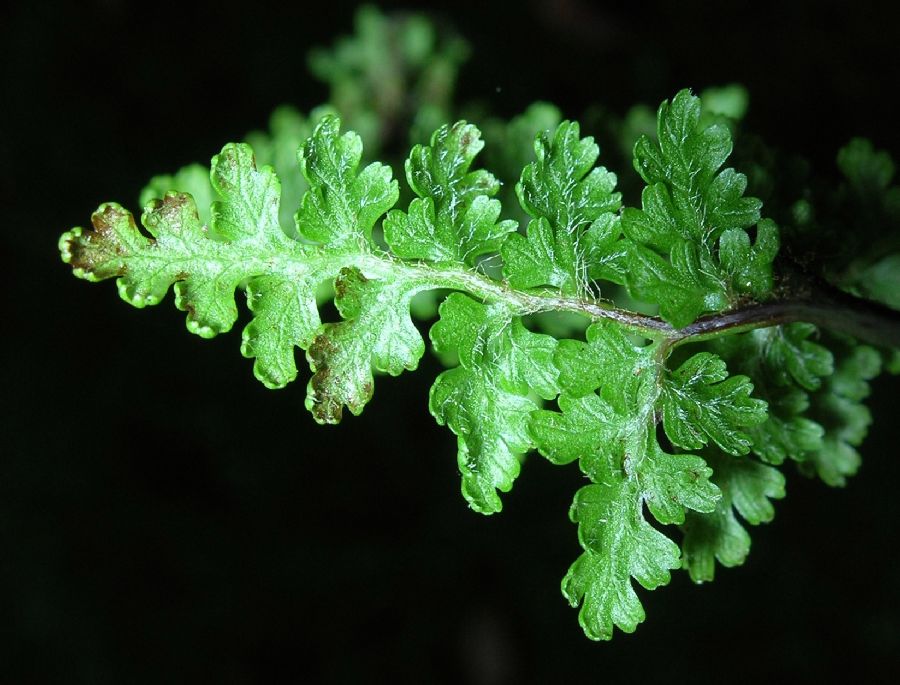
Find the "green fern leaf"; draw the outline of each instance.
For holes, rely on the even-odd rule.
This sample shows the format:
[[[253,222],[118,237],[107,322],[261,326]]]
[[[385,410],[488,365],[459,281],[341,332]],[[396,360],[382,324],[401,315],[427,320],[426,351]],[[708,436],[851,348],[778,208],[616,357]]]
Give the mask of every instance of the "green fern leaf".
[[[579,535],[586,553],[571,568],[563,590],[573,604],[583,601],[580,619],[589,637],[608,639],[614,624],[630,632],[644,616],[629,581],[632,576],[649,589],[668,582],[668,570],[680,566],[676,544],[644,522],[640,512],[644,502],[660,524],[684,523],[686,510],[713,512],[720,493],[708,479],[712,472],[700,456],[666,453],[657,442],[656,417],[664,409],[670,416],[664,423],[667,434],[676,444],[686,431],[683,413],[702,415],[708,435],[691,434],[681,442],[703,443],[710,436],[725,442],[724,435],[740,434],[740,428],[760,422],[765,416],[763,403],[748,398],[750,387],[746,378],[725,379],[723,362],[714,357],[701,354],[690,359],[671,377],[665,376],[659,343],[635,345],[617,324],[593,324],[587,331],[587,342],[561,341],[555,357],[563,393],[558,400],[560,412],[540,410],[533,413],[529,430],[540,452],[555,464],[579,461],[583,472],[596,484],[582,490],[573,506],[573,519],[579,523]],[[708,418],[696,404],[720,404],[719,411]],[[729,445],[737,451],[746,451],[746,441]],[[638,567],[631,565],[633,558],[641,561]]]
[[[528,227],[526,236],[513,235],[503,244],[504,274],[514,288],[529,288],[542,285],[554,286],[567,295],[585,291],[588,272],[591,266],[585,259],[584,232],[608,231],[614,225],[612,213],[620,207],[621,193],[614,192],[616,176],[602,167],[593,168],[600,151],[592,138],[580,138],[578,123],[562,122],[552,137],[543,132],[538,134],[535,144],[536,161],[526,167],[516,188],[522,207],[533,219]]]
[[[703,313],[723,311],[734,304],[739,293],[763,298],[771,288],[771,265],[778,246],[777,231],[773,223],[767,221],[760,227],[755,244],[751,247],[745,231],[760,221],[761,203],[757,198],[743,197],[747,182],[744,176],[729,168],[720,170],[731,152],[731,134],[723,125],[700,126],[701,101],[685,90],[659,107],[656,142],[643,135],[635,146],[635,168],[647,184],[642,195],[642,209],[625,208],[622,218],[622,231],[630,241],[628,261],[627,285],[634,296],[659,305],[661,316],[678,328],[686,326]]]
[[[823,378],[829,376],[833,370],[832,354],[826,348],[810,339],[818,332],[811,324],[796,323],[790,325],[765,328],[719,339],[711,343],[711,348],[725,359],[732,369],[747,375],[753,382],[757,395],[769,403],[769,412],[766,421],[748,430],[753,442],[753,451],[769,464],[780,464],[787,459],[803,461],[808,453],[821,449],[824,429],[808,415],[810,403],[809,393],[821,387]]]
[[[770,500],[784,497],[784,477],[775,469],[747,458],[736,458],[709,450],[703,455],[713,471],[712,482],[718,486],[721,496],[714,512],[705,513],[688,512],[683,527],[683,565],[695,582],[711,581],[714,577],[716,560],[726,568],[743,564],[750,549],[750,536],[737,517],[736,512],[749,524],[756,525],[770,521],[775,514]]]
[[[440,320],[432,327],[431,338],[437,352],[456,352],[461,366],[442,373],[435,382],[430,395],[430,410],[440,424],[446,424],[458,437],[458,465],[463,476],[462,492],[472,508],[482,513],[493,513],[501,510],[502,505],[497,490],[508,492],[519,473],[521,456],[534,446],[527,430],[528,417],[538,406],[531,393],[550,400],[558,393],[553,360],[556,341],[550,336],[530,332],[503,305],[486,306],[455,292],[440,307]]]
[[[579,539],[585,551],[571,567],[562,582],[562,592],[573,607],[580,605],[579,620],[588,637],[597,640],[611,639],[614,625],[626,632],[633,632],[646,615],[631,583],[632,576],[649,591],[670,581],[670,570],[680,567],[678,546],[646,522],[642,514],[640,493],[634,481],[612,476],[607,482],[585,486],[577,492],[569,517],[579,525]]]
[[[211,205],[215,198],[215,192],[211,184],[209,168],[199,164],[190,164],[180,169],[173,174],[155,175],[141,191],[139,201],[140,206],[144,207],[148,205],[154,200],[162,199],[166,193],[174,191],[189,194],[194,200],[201,223],[205,225],[209,223]]]
[[[415,281],[388,278],[370,281],[355,267],[343,268],[335,282],[336,304],[344,321],[323,325],[308,351],[307,356],[314,374],[309,382],[306,405],[319,423],[339,423],[343,405],[358,416],[373,394],[372,368],[395,375],[415,368],[424,351],[424,342],[409,316],[410,300],[420,287]]]
[[[407,213],[397,210],[390,212],[384,223],[385,239],[394,253],[403,258],[428,260],[438,262],[457,262],[472,265],[479,256],[496,251],[504,237],[516,228],[515,222],[506,220],[497,222],[501,209],[500,202],[491,198],[499,189],[499,182],[486,170],[469,170],[475,157],[484,146],[477,128],[465,122],[458,122],[452,126],[444,125],[434,133],[429,146],[416,145],[406,163],[407,180],[418,197],[411,202]]]
[[[158,303],[174,283],[177,308],[188,312],[187,329],[206,338],[231,329],[238,315],[233,291],[245,282],[252,311],[257,315],[244,330],[243,353],[256,358],[255,373],[268,387],[281,387],[296,376],[292,348],[309,344],[319,323],[314,294],[318,275],[303,262],[309,259],[308,249],[286,238],[278,223],[279,185],[271,167],[256,168],[251,149],[245,145],[228,145],[212,161],[211,185],[222,199],[212,205],[209,229],[201,225],[193,199],[189,195],[174,193],[150,203],[142,221],[152,237],[148,239],[138,230],[130,214],[116,204],[103,205],[93,217],[94,230],[86,233],[76,228],[62,238],[63,258],[74,265],[76,275],[95,280],[117,276],[121,297],[137,307]],[[272,271],[271,265],[280,258],[299,262],[293,279]]]
[[[711,439],[724,451],[734,455],[746,454],[751,448],[751,438],[742,429],[762,423],[766,417],[766,402],[749,397],[753,387],[746,376],[729,377],[725,362],[711,353],[698,353],[686,361],[667,378],[662,400],[665,432],[674,444],[685,449],[699,449]]]
[[[810,416],[824,428],[822,443],[804,455],[799,468],[808,475],[816,475],[830,486],[844,486],[847,478],[855,474],[859,467],[861,460],[856,448],[864,439],[872,420],[870,411],[862,402],[870,393],[869,381],[881,371],[881,356],[874,348],[862,345],[854,346],[845,342],[833,345],[839,352],[834,373],[827,378],[821,389],[812,395]]]
[[[456,435],[462,494],[476,512],[499,512],[529,450],[536,449],[553,464],[577,463],[591,483],[577,491],[570,511],[582,549],[561,587],[591,639],[610,639],[615,627],[630,633],[645,616],[632,582],[651,590],[669,581],[671,569],[685,567],[696,582],[713,579],[716,561],[727,567],[743,563],[751,543],[746,527],[771,520],[772,500],[784,495],[784,478],[773,466],[789,460],[831,485],[841,485],[860,465],[857,450],[872,418],[863,403],[881,366],[898,366],[890,354],[805,323],[771,324],[822,312],[814,302],[755,305],[773,295],[773,264],[781,242],[776,224],[761,217],[761,202],[745,195],[747,179],[724,165],[731,152],[731,133],[746,104],[739,89],[708,93],[706,109],[686,90],[658,109],[656,137],[641,135],[634,147],[635,167],[645,182],[640,208],[622,209],[614,174],[596,165],[600,148],[553,108],[533,107],[517,121],[495,129],[511,140],[536,131],[533,162],[520,145],[494,159],[518,160],[516,197],[530,221],[524,234],[502,216],[499,179],[474,163],[483,146],[479,129],[463,121],[438,126],[427,143],[413,146],[404,167],[414,197],[405,210],[394,209],[400,190],[389,166],[364,163],[362,139],[329,113],[314,127],[296,111],[279,110],[268,135],[250,134],[261,150],[258,160],[248,144],[228,144],[212,160],[208,180],[198,164],[150,181],[141,229],[120,205],[105,203],[93,216],[93,230],[73,229],[62,236],[59,250],[79,278],[116,278],[121,297],[138,308],[159,303],[171,287],[191,331],[206,338],[231,329],[239,316],[234,292],[244,289],[251,317],[243,332],[241,352],[254,360],[254,373],[267,387],[280,388],[297,377],[296,348],[304,349],[311,371],[305,405],[319,423],[338,423],[345,408],[358,415],[373,395],[375,374],[415,369],[426,345],[410,314],[427,298],[440,317],[430,330],[432,349],[450,368],[437,376],[429,396],[429,411]],[[414,22],[393,24],[372,9],[359,14],[362,37],[318,59],[322,73],[336,88],[343,79],[356,89],[368,52],[396,34],[403,63],[429,70],[429,34]],[[838,194],[890,216],[891,160],[855,142],[838,159],[849,181]],[[321,323],[317,301],[324,289],[332,293],[340,320]],[[681,525],[684,535],[681,551],[662,526]],[[612,282],[617,306],[599,296],[600,281]],[[877,285],[879,299],[890,301],[890,277]],[[690,326],[699,316],[746,308]],[[842,286],[859,293],[849,268]],[[395,113],[394,93],[378,106]],[[416,118],[420,123],[444,111],[439,107]],[[355,112],[362,122],[373,112],[363,107]],[[529,330],[535,323],[554,335]]]
[[[298,153],[302,172],[310,187],[304,197],[296,217],[299,234],[307,240],[325,245],[330,252],[366,251],[374,246],[371,234],[375,222],[396,203],[399,193],[397,182],[391,179],[391,169],[379,163],[373,163],[358,171],[362,153],[362,141],[354,132],[340,133],[340,122],[336,117],[327,116],[317,126],[311,138],[303,144]]]

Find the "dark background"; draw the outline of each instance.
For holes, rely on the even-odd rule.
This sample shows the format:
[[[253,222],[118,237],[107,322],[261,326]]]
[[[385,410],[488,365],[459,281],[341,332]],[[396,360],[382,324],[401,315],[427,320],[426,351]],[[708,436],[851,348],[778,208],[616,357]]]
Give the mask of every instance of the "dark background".
[[[774,523],[753,530],[754,549],[744,568],[718,571],[715,584],[697,587],[679,572],[669,587],[641,595],[649,618],[635,633],[602,645],[587,641],[557,587],[579,549],[566,509],[581,476],[531,457],[500,515],[488,518],[470,512],[458,492],[454,437],[428,416],[425,396],[439,365],[427,354],[417,373],[378,379],[376,397],[363,415],[335,428],[317,427],[302,406],[306,375],[284,391],[269,392],[253,379],[236,332],[208,342],[185,333],[182,314],[168,303],[142,313],[119,302],[112,283],[92,286],[74,280],[55,252],[58,235],[110,198],[135,208],[138,191],[149,175],[208,158],[226,142],[264,125],[271,108],[285,102],[308,108],[326,99],[325,88],[307,77],[305,53],[351,28],[352,4],[330,0],[313,11],[306,4],[253,2],[241,10],[215,2],[181,5],[96,0],[77,4],[19,3],[0,11],[0,187],[4,291],[2,451],[0,466],[0,683],[512,682],[740,681],[804,676],[831,683],[846,666],[856,682],[890,681],[900,654],[900,560],[898,549],[897,379],[878,380],[871,403],[876,422],[863,449],[864,467],[845,489],[836,491],[792,473]],[[621,112],[635,102],[655,103],[679,89],[742,81],[752,94],[748,127],[788,150],[805,153],[820,173],[831,174],[836,148],[857,134],[900,156],[896,108],[899,31],[894,17],[868,2],[705,3],[690,1],[602,5],[560,0],[499,4],[436,3],[435,10],[470,40],[475,54],[462,74],[461,97],[490,101],[501,115],[514,114],[535,98],[553,99],[572,117],[594,101]]]

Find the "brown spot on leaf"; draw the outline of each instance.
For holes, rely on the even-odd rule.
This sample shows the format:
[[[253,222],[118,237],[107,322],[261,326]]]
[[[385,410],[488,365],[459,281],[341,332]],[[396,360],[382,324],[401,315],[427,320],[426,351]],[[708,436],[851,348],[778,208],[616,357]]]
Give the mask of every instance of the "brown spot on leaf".
[[[307,353],[309,360],[314,372],[318,372],[320,368],[327,366],[327,360],[330,355],[334,353],[335,347],[329,336],[324,332],[320,332],[315,337],[310,345]]]
[[[345,267],[340,270],[338,277],[335,280],[334,284],[336,299],[340,300],[344,299],[352,286],[354,281],[362,284],[369,280],[355,267]]]
[[[127,247],[122,241],[117,228],[123,221],[128,223],[126,230],[137,231],[132,215],[117,205],[107,204],[98,209],[91,217],[93,230],[85,231],[76,228],[68,234],[61,247],[65,259],[73,268],[91,274],[92,278],[103,279],[125,275],[126,269],[122,256],[129,254]]]
[[[187,300],[182,300],[179,304],[182,310],[188,314],[188,318],[196,321],[196,309],[194,305],[191,301]]]
[[[342,403],[333,396],[331,389],[331,369],[328,363],[330,357],[335,351],[335,346],[325,332],[320,332],[314,339],[307,352],[307,357],[314,374],[310,380],[310,398],[313,403],[311,410],[317,421],[324,423],[338,423],[342,416]]]
[[[314,397],[313,414],[317,421],[321,423],[336,424],[340,422],[342,417],[342,404],[328,397],[322,398],[318,396]]]

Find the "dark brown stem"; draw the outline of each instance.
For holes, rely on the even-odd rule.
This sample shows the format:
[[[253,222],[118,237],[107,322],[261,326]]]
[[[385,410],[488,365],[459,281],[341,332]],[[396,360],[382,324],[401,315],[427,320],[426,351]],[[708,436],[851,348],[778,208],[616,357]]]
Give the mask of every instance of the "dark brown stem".
[[[725,332],[740,332],[751,329],[800,321],[812,323],[822,328],[847,334],[867,343],[888,347],[900,347],[900,313],[877,303],[852,296],[842,292],[830,288],[817,291],[815,299],[776,302],[754,305],[723,314],[703,318],[684,328],[672,333],[678,344],[706,339]]]

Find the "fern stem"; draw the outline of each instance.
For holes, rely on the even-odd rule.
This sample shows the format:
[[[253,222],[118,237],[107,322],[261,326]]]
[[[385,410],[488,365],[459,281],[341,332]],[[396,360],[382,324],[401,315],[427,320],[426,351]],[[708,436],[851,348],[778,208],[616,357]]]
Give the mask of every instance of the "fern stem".
[[[859,298],[837,291],[820,294],[816,300],[792,300],[753,305],[718,315],[703,318],[676,333],[677,343],[698,341],[728,332],[735,333],[753,329],[800,321],[812,323],[822,328],[846,334],[865,342],[883,347],[900,347],[900,313],[877,303]]]
[[[526,291],[513,289],[509,285],[468,269],[404,263],[389,257],[371,256],[360,265],[364,271],[379,276],[405,270],[408,278],[419,280],[422,289],[445,288],[463,291],[486,301],[502,301],[512,306],[521,314],[555,311],[575,312],[592,318],[612,320],[650,338],[668,340],[672,346],[695,342],[725,334],[801,321],[846,334],[875,345],[900,348],[900,313],[874,302],[855,297],[830,287],[824,287],[809,298],[747,305],[734,310],[701,318],[684,328],[677,329],[658,317],[643,315],[621,309],[597,299],[569,296],[550,291]]]

